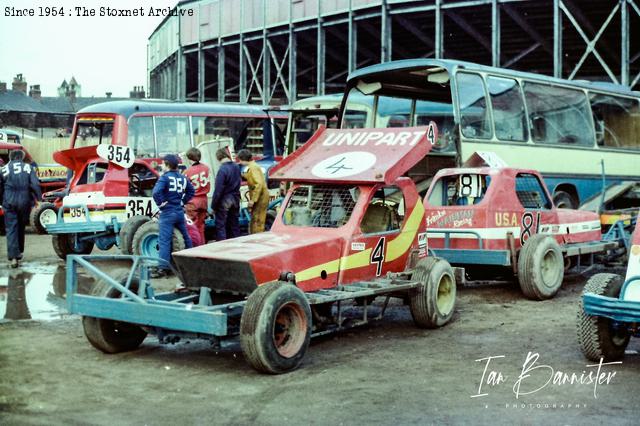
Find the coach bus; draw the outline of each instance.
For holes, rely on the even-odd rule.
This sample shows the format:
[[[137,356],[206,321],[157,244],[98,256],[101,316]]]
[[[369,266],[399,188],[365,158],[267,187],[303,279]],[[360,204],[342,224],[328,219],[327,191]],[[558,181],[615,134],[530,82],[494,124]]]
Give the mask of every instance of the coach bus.
[[[606,185],[640,179],[640,93],[621,86],[606,83],[563,80],[540,75],[450,60],[416,59],[387,62],[357,70],[349,76],[341,108],[341,127],[349,127],[349,123],[358,115],[367,128],[422,125],[433,119],[439,127],[439,141],[430,154],[429,167],[433,172],[437,167],[462,164],[476,151],[493,151],[511,167],[537,169],[542,173],[549,188],[553,191],[554,201],[559,207],[576,207],[602,190],[602,169],[606,174]],[[368,108],[362,108],[364,96]]]
[[[190,147],[199,147],[203,155],[202,161],[210,166],[214,175],[220,165],[215,158],[216,149],[228,147],[232,154],[243,148],[249,149],[266,172],[280,157],[284,150],[283,128],[286,124],[287,113],[267,110],[260,106],[241,104],[201,103],[182,103],[162,101],[128,100],[102,103],[82,109],[77,113],[69,149],[54,153],[54,160],[72,171],[67,194],[63,199],[60,211],[45,216],[55,218],[43,224],[48,234],[53,234],[53,245],[57,254],[62,258],[71,253],[89,253],[95,245],[104,250],[118,243],[125,252],[130,252],[126,236],[117,234],[133,216],[150,216],[153,212],[152,190],[159,175],[159,165],[164,154],[177,154],[185,158],[184,154]]]
[[[233,148],[237,151],[244,148],[249,149],[258,159],[271,159],[282,154],[284,148],[282,138],[276,137],[282,134],[287,118],[286,113],[275,111],[267,113],[263,107],[255,105],[223,103],[183,103],[159,101],[115,101],[93,105],[78,112],[71,140],[71,148],[75,148],[103,144],[127,145],[133,148],[136,158],[158,158],[169,153],[183,153],[191,147],[208,140],[226,137],[233,139]]]

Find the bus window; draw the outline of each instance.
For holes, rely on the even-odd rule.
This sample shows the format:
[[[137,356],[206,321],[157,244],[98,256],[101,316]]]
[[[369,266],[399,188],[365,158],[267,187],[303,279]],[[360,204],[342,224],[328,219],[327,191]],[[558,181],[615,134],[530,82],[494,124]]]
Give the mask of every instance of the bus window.
[[[458,73],[456,79],[461,119],[461,127],[463,136],[476,139],[487,139],[491,138],[491,129],[487,111],[487,103],[482,79],[479,75],[466,73]]]
[[[262,156],[263,152],[263,131],[264,125],[269,123],[268,119],[264,118],[213,117],[194,117],[198,124],[197,127],[194,121],[194,133],[203,128],[203,120],[205,139],[211,136],[230,137],[234,140],[234,148],[236,152],[242,149],[249,149],[253,155]],[[200,140],[199,136],[196,140]]]
[[[378,96],[377,113],[375,119],[374,128],[409,127],[411,124],[412,101],[411,99],[386,96]]]
[[[527,139],[524,103],[518,82],[513,79],[489,76],[487,80],[493,114],[493,119],[496,138],[505,141],[526,141]]]
[[[335,127],[335,123],[325,115],[323,114],[310,114],[307,112],[294,114],[292,120],[293,120],[292,127],[293,138],[295,139],[295,150],[308,141],[310,137],[314,134],[321,125],[327,127]]]
[[[525,209],[550,209],[552,205],[541,183],[535,175],[527,174],[518,174],[516,177],[516,194],[520,202]]]
[[[373,121],[371,116],[373,109],[374,96],[366,96],[356,88],[353,88],[349,93],[345,107],[345,110],[343,116],[342,128],[368,128],[373,126]]]
[[[75,141],[73,147],[76,148],[99,145],[100,144],[111,144],[113,137],[113,120],[107,121],[78,121],[77,126],[77,132]]]
[[[596,140],[598,145],[603,147],[636,149],[640,149],[640,141],[637,137],[640,132],[640,110],[638,101],[633,99],[592,93],[590,98],[596,132]]]
[[[437,125],[438,133],[438,139],[432,150],[442,151],[455,151],[456,147],[454,141],[455,137],[454,132],[455,123],[453,113],[453,107],[450,103],[426,101],[417,99],[415,109],[415,115],[414,122],[416,126],[427,126],[432,121]]]
[[[192,127],[194,144],[196,147],[203,142],[212,140],[218,137],[229,137],[229,132],[223,122],[227,118],[200,116],[192,116]]]
[[[539,143],[576,145],[581,146],[593,146],[593,126],[589,114],[589,108],[585,93],[579,90],[570,89],[561,87],[528,82],[524,82],[525,97],[528,110],[531,133],[534,142]]]
[[[128,124],[128,129],[127,144],[133,148],[135,156],[138,158],[151,158],[156,156],[155,151],[153,128],[153,117],[132,117]]]
[[[191,147],[191,143],[188,117],[184,117],[156,116],[155,119],[157,144],[159,157],[169,154],[177,154],[185,152]]]

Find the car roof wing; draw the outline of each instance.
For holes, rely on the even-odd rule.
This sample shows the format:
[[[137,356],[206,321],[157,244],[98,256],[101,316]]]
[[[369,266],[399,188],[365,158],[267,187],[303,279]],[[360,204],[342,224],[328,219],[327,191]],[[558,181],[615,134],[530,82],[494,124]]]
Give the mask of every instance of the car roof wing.
[[[368,184],[381,183],[390,184],[407,172],[429,152],[437,139],[437,126],[432,122],[427,126],[399,128],[367,129],[327,129],[322,127],[299,149],[272,168],[269,175],[272,179],[305,183]]]

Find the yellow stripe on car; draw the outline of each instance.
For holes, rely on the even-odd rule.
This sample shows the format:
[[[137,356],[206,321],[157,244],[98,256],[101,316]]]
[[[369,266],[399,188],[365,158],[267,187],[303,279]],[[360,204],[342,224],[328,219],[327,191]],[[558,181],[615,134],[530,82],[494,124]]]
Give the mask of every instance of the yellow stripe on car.
[[[414,240],[419,229],[420,224],[424,218],[424,206],[418,202],[409,217],[398,236],[388,243],[385,259],[385,262],[390,262],[396,260],[409,250]],[[339,259],[305,269],[295,274],[297,281],[303,281],[319,277],[323,270],[328,274],[336,273],[340,270],[344,271],[357,268],[364,267],[370,264],[370,260],[372,248],[343,257]]]

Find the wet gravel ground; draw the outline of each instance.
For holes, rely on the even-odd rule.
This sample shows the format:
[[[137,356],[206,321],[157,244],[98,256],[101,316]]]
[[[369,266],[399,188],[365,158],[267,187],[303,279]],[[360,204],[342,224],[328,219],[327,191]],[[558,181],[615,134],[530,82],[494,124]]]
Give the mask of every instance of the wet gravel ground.
[[[21,270],[11,271],[0,265],[0,424],[151,424],[453,424],[637,424],[637,404],[640,393],[640,343],[633,339],[622,364],[599,366],[603,379],[597,386],[584,378],[599,370],[583,357],[576,342],[575,322],[577,301],[587,277],[603,268],[568,276],[557,298],[543,302],[526,301],[515,284],[459,288],[457,310],[452,322],[439,330],[421,330],[414,327],[408,308],[398,303],[391,305],[385,319],[368,326],[313,340],[299,371],[274,377],[256,373],[246,364],[241,353],[233,350],[216,351],[205,341],[182,342],[176,345],[160,345],[154,337],[148,337],[138,351],[108,356],[92,348],[85,339],[80,318],[65,313],[64,265],[54,257],[48,236],[28,235],[26,261]],[[0,252],[4,257],[6,240],[0,238]],[[164,279],[163,286],[171,288],[175,283]]]

